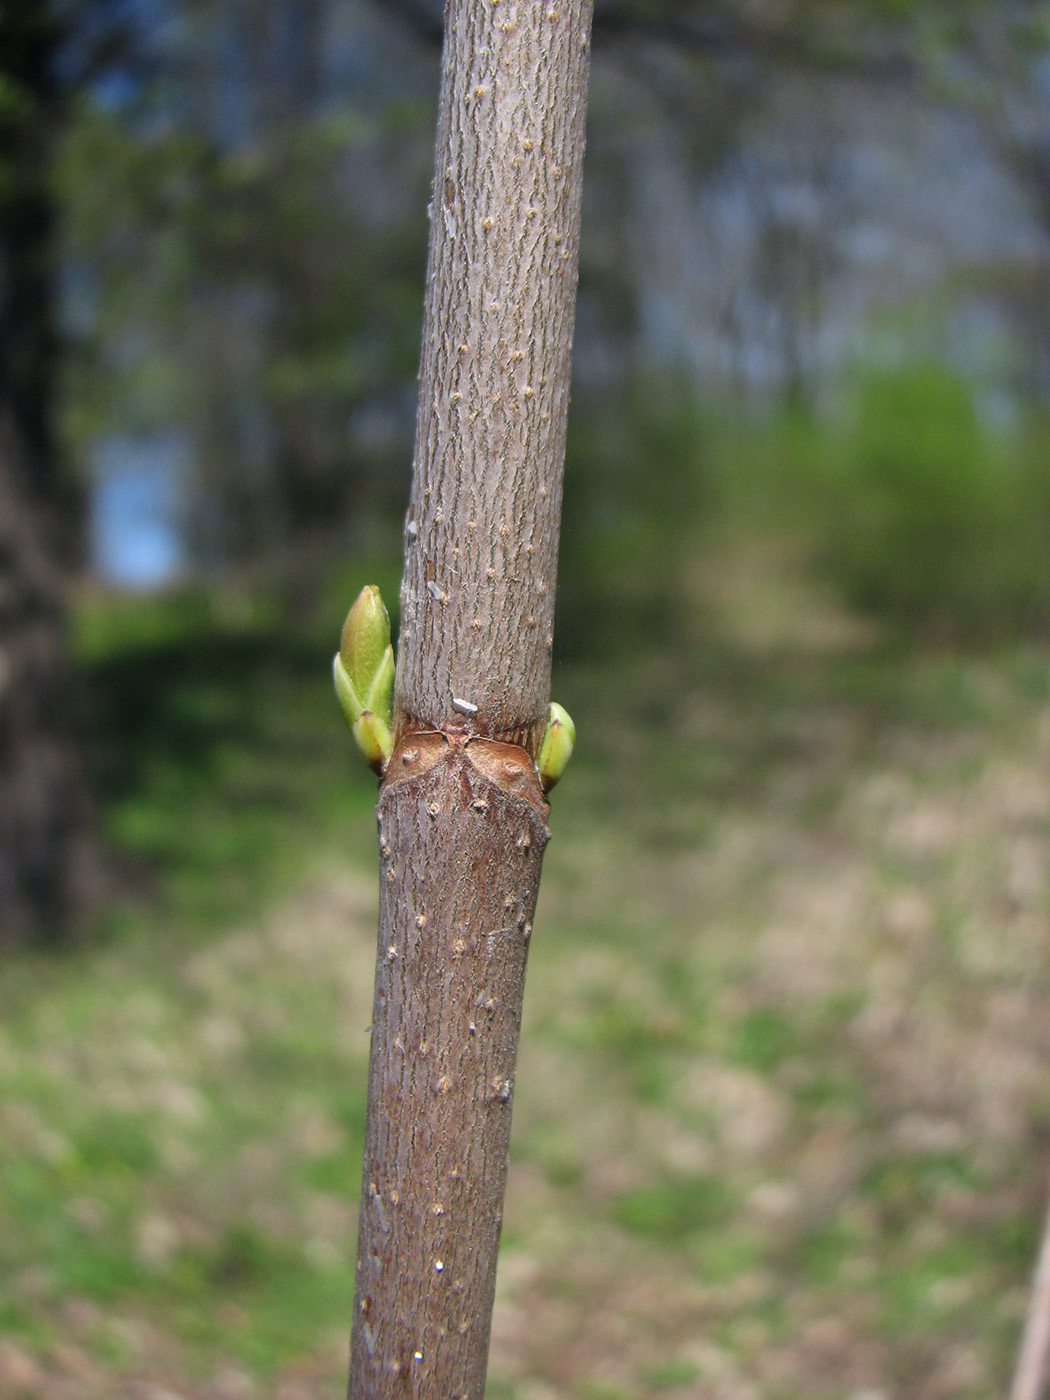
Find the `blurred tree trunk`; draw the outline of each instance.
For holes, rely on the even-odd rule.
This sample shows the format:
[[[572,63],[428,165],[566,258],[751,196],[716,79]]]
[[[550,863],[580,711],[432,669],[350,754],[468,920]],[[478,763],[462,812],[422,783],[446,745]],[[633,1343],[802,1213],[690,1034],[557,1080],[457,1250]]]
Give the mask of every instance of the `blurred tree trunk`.
[[[76,538],[76,497],[60,473],[51,423],[56,359],[52,325],[51,246],[53,215],[49,176],[57,104],[52,75],[57,34],[47,5],[28,3],[0,8],[0,357],[0,946],[55,939],[67,930],[81,908],[90,884],[90,811],[74,734],[71,673],[65,642],[65,600],[68,571]]]
[[[547,809],[534,762],[548,712],[551,637],[575,299],[591,0],[511,7],[480,0],[449,0],[446,24],[412,494],[408,511],[395,710],[395,749],[379,796],[380,916],[349,1395],[355,1400],[480,1400],[484,1392],[526,958],[545,842]]]

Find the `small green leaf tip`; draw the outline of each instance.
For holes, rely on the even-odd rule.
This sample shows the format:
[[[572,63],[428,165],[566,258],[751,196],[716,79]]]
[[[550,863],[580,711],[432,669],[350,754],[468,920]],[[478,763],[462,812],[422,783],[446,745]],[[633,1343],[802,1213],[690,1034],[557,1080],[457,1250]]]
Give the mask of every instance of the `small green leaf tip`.
[[[333,661],[333,679],[338,700],[345,720],[366,762],[380,775],[384,772],[392,750],[392,700],[395,675],[394,653],[390,640],[390,621],[378,588],[366,585],[349,611],[342,630],[340,649]]]
[[[383,718],[389,724],[392,719],[392,700],[395,675],[395,667],[393,647],[388,644],[386,648],[374,677],[365,697],[365,707]]]
[[[548,721],[540,746],[537,767],[544,793],[550,792],[564,772],[573,752],[576,734],[574,723],[565,708],[555,702],[551,702]]]
[[[364,708],[346,671],[340,654],[336,653],[333,662],[333,678],[337,697],[347,726],[352,730],[353,725],[360,716]]]

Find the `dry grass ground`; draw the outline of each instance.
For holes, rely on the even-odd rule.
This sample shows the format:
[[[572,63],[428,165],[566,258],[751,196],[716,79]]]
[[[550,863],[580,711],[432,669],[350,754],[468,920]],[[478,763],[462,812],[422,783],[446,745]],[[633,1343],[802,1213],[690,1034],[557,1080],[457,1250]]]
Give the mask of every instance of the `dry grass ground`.
[[[961,1400],[1005,1393],[1050,1179],[1050,656],[1030,652],[981,661],[892,653],[846,627],[777,623],[778,593],[733,610],[731,637],[631,676],[627,693],[603,670],[566,672],[556,688],[580,722],[581,751],[557,795],[533,950],[515,1104],[514,1143],[491,1361],[490,1400]],[[296,886],[256,919],[203,936],[120,937],[61,966],[28,962],[7,971],[0,1064],[0,1396],[30,1400],[314,1400],[343,1393],[376,905],[367,811],[350,821],[350,865],[329,836],[312,851]]]

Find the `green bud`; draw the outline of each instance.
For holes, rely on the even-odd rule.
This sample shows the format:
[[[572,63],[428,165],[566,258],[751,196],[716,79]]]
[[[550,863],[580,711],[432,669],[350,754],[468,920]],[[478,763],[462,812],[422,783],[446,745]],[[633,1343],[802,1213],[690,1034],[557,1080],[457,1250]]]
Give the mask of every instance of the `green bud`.
[[[381,777],[388,763],[393,750],[393,742],[390,728],[382,718],[368,710],[364,710],[352,726],[352,733],[358,748],[368,764]]]
[[[567,711],[561,705],[551,701],[548,722],[541,742],[537,764],[541,784],[545,793],[551,790],[563,774],[573,751],[575,740],[575,725]]]
[[[390,639],[389,617],[377,587],[367,585],[361,592],[349,612],[342,630],[340,649],[333,660],[333,679],[342,713],[359,749],[371,767],[380,775],[384,771],[392,751],[392,699],[395,676],[394,654]]]
[[[367,696],[383,663],[385,653],[390,645],[390,621],[378,588],[370,585],[363,588],[351,608],[342,628],[340,654],[345,671],[358,697]]]
[[[352,730],[353,726],[362,713],[364,708],[347,673],[340,654],[336,653],[333,662],[333,678],[338,701],[348,728]]]

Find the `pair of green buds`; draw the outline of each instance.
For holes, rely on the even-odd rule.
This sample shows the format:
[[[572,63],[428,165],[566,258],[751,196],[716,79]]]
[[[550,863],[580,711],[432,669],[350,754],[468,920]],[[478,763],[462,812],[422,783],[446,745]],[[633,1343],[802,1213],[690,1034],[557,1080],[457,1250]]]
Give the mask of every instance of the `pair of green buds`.
[[[340,648],[333,661],[333,678],[343,716],[363,757],[376,774],[383,775],[393,751],[392,704],[395,669],[389,617],[377,586],[364,587],[348,613],[342,630]],[[562,775],[571,757],[575,740],[575,725],[565,708],[552,701],[537,760],[537,769],[544,792],[549,792]]]

